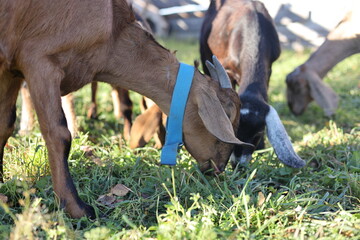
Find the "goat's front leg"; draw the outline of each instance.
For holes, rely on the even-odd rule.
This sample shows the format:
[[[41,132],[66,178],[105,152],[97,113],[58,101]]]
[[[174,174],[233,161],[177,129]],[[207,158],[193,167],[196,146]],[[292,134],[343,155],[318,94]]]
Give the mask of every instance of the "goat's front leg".
[[[4,73],[0,78],[0,182],[3,182],[3,162],[4,148],[8,139],[11,135],[13,133],[15,120],[16,120],[16,101],[21,84],[22,80],[12,78],[9,73]]]
[[[45,140],[48,151],[48,155],[50,166],[54,190],[60,201],[60,204],[71,217],[78,218],[86,215],[90,217],[96,217],[93,208],[81,201],[79,197],[70,174],[68,164],[68,158],[71,145],[71,134],[67,127],[67,122],[61,105],[60,83],[64,73],[47,62],[43,61],[39,68],[34,68],[27,71],[25,76],[29,79],[28,84],[30,92],[40,125],[41,132]],[[42,71],[34,71],[34,69],[42,69]]]
[[[130,136],[130,132],[132,125],[132,105],[133,105],[129,95],[129,91],[125,89],[118,87],[113,87],[112,94],[114,110],[115,117],[119,120],[122,116],[124,119],[124,126],[123,133],[125,140],[129,140]]]

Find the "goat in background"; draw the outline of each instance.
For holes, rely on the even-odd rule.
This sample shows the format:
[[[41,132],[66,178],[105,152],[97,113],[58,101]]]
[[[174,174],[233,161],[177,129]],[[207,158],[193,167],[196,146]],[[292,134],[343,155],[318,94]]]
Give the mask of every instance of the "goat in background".
[[[288,74],[286,78],[287,90],[287,97],[288,105],[292,113],[296,115],[301,115],[306,109],[309,103],[313,100],[324,110],[326,116],[332,116],[335,112],[338,106],[339,98],[333,89],[323,82],[322,80],[333,67],[344,59],[352,55],[360,52],[360,12],[358,8],[354,8],[352,11],[348,12],[339,24],[330,32],[325,41],[310,57],[306,62],[298,67],[292,72]]]
[[[212,55],[217,56],[224,67],[233,83],[237,83],[239,87],[238,93],[241,100],[240,121],[237,136],[241,141],[252,144],[258,149],[264,148],[264,133],[266,125],[268,138],[280,160],[286,165],[297,168],[301,167],[306,164],[295,152],[284,127],[275,109],[267,103],[268,99],[267,93],[272,64],[280,56],[280,46],[278,36],[272,20],[264,5],[260,1],[240,0],[212,0],[205,16],[201,31],[200,44],[201,59],[205,73],[213,77],[215,74],[213,65],[209,63]],[[255,148],[247,145],[235,146],[231,161],[234,168],[238,164],[245,165],[251,158]]]

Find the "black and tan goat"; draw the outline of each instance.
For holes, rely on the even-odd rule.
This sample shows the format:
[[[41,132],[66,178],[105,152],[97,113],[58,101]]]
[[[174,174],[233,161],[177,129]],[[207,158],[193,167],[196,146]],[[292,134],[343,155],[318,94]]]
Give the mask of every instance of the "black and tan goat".
[[[346,58],[352,55],[360,52],[360,12],[358,8],[354,8],[352,11],[348,12],[339,24],[330,32],[325,41],[310,57],[306,62],[287,75],[286,79],[287,89],[287,97],[288,105],[293,114],[300,115],[305,111],[309,103],[314,99],[319,106],[324,110],[326,116],[330,116],[334,114],[338,106],[339,99],[338,96],[333,89],[323,82],[322,79],[334,66]]]
[[[209,74],[214,78],[216,74],[213,65],[209,63],[212,55],[217,56],[227,72],[232,82],[239,85],[239,94],[242,104],[240,112],[240,123],[237,136],[240,140],[254,145],[254,147],[246,146],[236,146],[231,159],[234,168],[238,163],[245,164],[251,159],[253,151],[264,147],[264,133],[266,125],[268,138],[280,160],[285,164],[294,168],[302,167],[305,163],[295,152],[284,127],[275,109],[267,103],[268,99],[267,93],[272,64],[280,56],[280,47],[277,33],[272,20],[264,5],[260,1],[240,0],[215,0],[210,3],[201,31],[200,46],[201,58],[205,73]]]
[[[16,115],[16,101],[18,93],[24,79],[27,84],[40,125],[40,129],[46,143],[54,190],[60,201],[60,205],[73,217],[94,216],[94,209],[80,199],[71,177],[67,161],[71,145],[71,137],[61,105],[61,97],[93,81],[105,82],[116,86],[135,91],[154,100],[165,114],[169,113],[171,97],[180,63],[173,54],[154,40],[153,36],[146,31],[137,23],[133,12],[124,0],[111,0],[101,1],[93,0],[83,1],[61,0],[56,1],[44,0],[35,1],[3,0],[0,4],[0,151],[1,182],[3,178],[3,155],[6,142],[13,132]],[[212,168],[220,171],[224,169],[235,144],[243,144],[234,134],[238,127],[240,102],[235,91],[225,87],[196,70],[187,102],[183,124],[183,136],[185,147],[198,162],[200,169],[204,171]],[[226,73],[221,66],[216,71]],[[24,78],[16,77],[20,73]]]

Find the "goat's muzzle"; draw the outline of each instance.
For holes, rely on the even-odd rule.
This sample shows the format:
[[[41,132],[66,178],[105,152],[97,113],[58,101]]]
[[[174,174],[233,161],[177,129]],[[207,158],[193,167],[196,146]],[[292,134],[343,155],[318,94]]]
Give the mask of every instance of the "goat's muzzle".
[[[222,174],[221,173],[225,170],[226,164],[217,164],[211,159],[201,165],[200,168],[201,172],[205,174],[206,175],[210,175],[210,176]]]

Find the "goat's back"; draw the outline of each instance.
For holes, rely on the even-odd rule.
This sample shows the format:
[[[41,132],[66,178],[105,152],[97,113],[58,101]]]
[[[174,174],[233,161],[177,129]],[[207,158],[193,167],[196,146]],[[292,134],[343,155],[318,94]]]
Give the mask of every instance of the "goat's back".
[[[81,1],[64,0],[60,1],[41,0],[37,1],[2,0],[0,4],[0,14],[1,18],[0,27],[0,44],[3,55],[7,58],[8,62],[12,62],[14,58],[18,58],[24,48],[31,49],[32,45],[42,41],[42,47],[41,51],[48,55],[50,55],[70,50],[80,52],[95,44],[105,41],[111,37],[114,32],[119,31],[135,19],[132,12],[127,5],[126,1],[118,0],[111,0],[99,1],[95,0]]]

